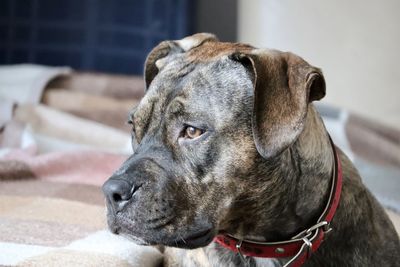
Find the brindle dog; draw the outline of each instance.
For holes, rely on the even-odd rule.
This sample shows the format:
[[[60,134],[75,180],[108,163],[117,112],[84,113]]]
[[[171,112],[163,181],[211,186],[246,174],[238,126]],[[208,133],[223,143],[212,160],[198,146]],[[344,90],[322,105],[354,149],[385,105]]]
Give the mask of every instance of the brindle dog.
[[[165,245],[165,266],[244,266],[240,256],[212,241],[219,232],[226,232],[238,238],[262,241],[286,240],[315,223],[327,203],[332,175],[333,153],[324,124],[311,102],[325,96],[325,82],[321,71],[292,53],[261,49],[244,44],[219,42],[212,34],[197,34],[178,41],[163,41],[149,54],[145,66],[146,95],[131,113],[133,153],[103,186],[108,208],[108,223],[112,232],[128,237],[140,245]],[[331,225],[333,230],[304,266],[399,266],[400,258],[399,239],[390,220],[376,200],[364,186],[357,171],[347,157],[339,150],[339,155],[343,168],[343,187],[339,206]],[[248,258],[250,266],[282,266],[288,259]]]

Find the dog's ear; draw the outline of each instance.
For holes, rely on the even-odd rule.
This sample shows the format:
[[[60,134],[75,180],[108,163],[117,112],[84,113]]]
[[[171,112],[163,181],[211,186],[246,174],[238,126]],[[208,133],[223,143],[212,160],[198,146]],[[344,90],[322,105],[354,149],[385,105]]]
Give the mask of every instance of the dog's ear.
[[[161,68],[165,65],[167,61],[162,59],[166,59],[170,55],[178,53],[183,53],[201,45],[206,42],[211,41],[218,41],[215,35],[208,33],[198,33],[180,40],[170,41],[163,41],[152,50],[147,57],[145,63],[145,67],[144,72],[145,76],[146,90],[147,90],[151,82],[157,74]]]
[[[291,53],[286,53],[273,50],[257,50],[251,54],[234,53],[231,58],[242,63],[250,72],[254,80],[254,99],[252,121],[252,125],[253,135],[258,152],[265,158],[270,158],[279,154],[294,142],[303,130],[307,111],[308,103],[325,97],[325,81],[323,76],[321,70],[310,65],[301,58]]]

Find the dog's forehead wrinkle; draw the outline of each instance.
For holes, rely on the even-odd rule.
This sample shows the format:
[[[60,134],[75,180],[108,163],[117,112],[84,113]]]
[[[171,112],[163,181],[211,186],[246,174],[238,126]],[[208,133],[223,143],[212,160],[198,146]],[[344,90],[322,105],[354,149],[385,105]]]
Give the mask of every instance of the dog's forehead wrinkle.
[[[219,118],[225,113],[227,108],[235,107],[234,110],[240,110],[241,106],[241,98],[249,99],[244,95],[248,95],[252,87],[251,82],[246,72],[241,65],[225,58],[217,61],[197,64],[193,67],[194,64],[186,64],[180,60],[179,63],[173,64],[171,61],[154,80],[147,95],[156,95],[161,99],[169,98],[166,104],[181,94],[178,93],[181,91],[191,96],[190,102],[186,106],[191,109],[192,113],[196,115],[196,108],[204,108],[206,106],[213,109],[213,115]],[[198,101],[210,103],[208,105],[196,105]],[[220,97],[211,97],[214,95],[220,95]],[[178,76],[176,72],[182,72]],[[200,115],[205,113],[197,112]],[[210,110],[205,110],[207,114]]]
[[[168,114],[179,111],[184,109],[189,116],[193,119],[202,119],[206,121],[214,117],[218,118],[226,124],[232,119],[225,115],[227,110],[234,110],[238,113],[242,113],[244,103],[240,99],[244,98],[246,103],[248,101],[247,92],[243,88],[247,89],[251,87],[251,83],[248,78],[246,83],[240,78],[246,74],[243,70],[236,68],[232,74],[229,70],[227,62],[212,62],[214,63],[200,64],[196,68],[185,74],[185,77],[178,82],[174,73],[166,68],[161,76],[163,83],[157,79],[148,92],[148,99],[157,98],[157,102],[161,103],[157,107],[153,113],[157,117],[154,121],[159,119],[161,114]],[[215,79],[208,78],[214,73]],[[212,97],[215,95],[222,95],[222,97]],[[208,116],[212,110],[213,117]],[[152,101],[147,101],[148,106]]]
[[[153,129],[158,129],[161,125],[164,118],[165,112],[168,107],[170,102],[178,95],[180,96],[181,100],[185,97],[180,92],[182,87],[180,81],[177,82],[177,74],[167,70],[161,73],[161,79],[155,78],[149,88],[149,89],[136,110],[134,118],[137,125],[139,129],[137,130],[142,134],[144,134],[144,128]],[[184,76],[188,73],[182,73],[178,75]]]
[[[179,96],[181,99],[185,99],[184,87],[184,78],[192,71],[194,67],[190,64],[183,62],[179,62],[175,64],[171,63],[162,70],[155,78],[150,86],[146,96],[151,97],[157,98],[159,103],[159,111],[164,112],[172,101]]]
[[[253,87],[252,82],[249,76],[241,65],[237,63],[223,62],[218,61],[206,64],[202,64],[202,66],[191,73],[192,78],[186,89],[191,91],[189,99],[192,106],[197,107],[206,113],[212,113],[214,118],[222,123],[227,124],[232,121],[237,114],[249,115],[251,107],[251,101],[253,93],[252,89]],[[201,102],[201,105],[197,105],[196,102]]]
[[[184,108],[184,102],[185,104],[184,97],[185,96],[177,96],[171,101],[166,110],[166,114],[170,116],[175,116],[180,113],[183,112]]]

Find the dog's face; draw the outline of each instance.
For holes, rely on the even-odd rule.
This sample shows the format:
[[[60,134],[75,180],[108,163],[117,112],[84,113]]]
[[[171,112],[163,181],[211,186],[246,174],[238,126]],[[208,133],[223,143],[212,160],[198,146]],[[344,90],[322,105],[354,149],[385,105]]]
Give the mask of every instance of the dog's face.
[[[298,133],[292,131],[284,138],[276,128],[272,134],[266,128],[277,127],[276,123],[271,125],[271,121],[283,119],[281,115],[264,107],[272,100],[257,91],[260,70],[264,72],[266,68],[289,67],[274,51],[270,66],[259,65],[257,59],[246,55],[253,51],[252,46],[218,43],[213,36],[202,34],[186,38],[182,41],[162,43],[151,52],[146,63],[146,73],[147,93],[140,103],[131,113],[133,154],[103,186],[107,199],[109,227],[113,232],[127,236],[141,244],[160,244],[179,247],[192,248],[204,246],[211,242],[214,236],[221,231],[235,231],[250,208],[257,206],[259,177],[263,171],[260,167],[262,163],[280,153]],[[300,127],[305,115],[293,116],[285,115],[287,122],[281,122],[294,131]],[[273,70],[280,78],[270,77],[267,88],[287,86],[288,79],[281,80],[281,70]],[[291,101],[280,94],[271,92],[273,96],[284,101]],[[273,183],[272,179],[263,181],[263,189]],[[308,93],[303,102],[307,105],[310,97]],[[269,123],[264,122],[265,117],[271,118]],[[285,107],[280,110],[285,114]]]

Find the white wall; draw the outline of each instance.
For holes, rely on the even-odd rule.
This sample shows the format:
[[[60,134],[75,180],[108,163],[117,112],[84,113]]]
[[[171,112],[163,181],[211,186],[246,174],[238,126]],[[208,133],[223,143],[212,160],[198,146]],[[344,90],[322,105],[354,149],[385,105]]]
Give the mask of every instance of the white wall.
[[[400,129],[400,0],[394,0],[330,0],[239,0],[239,41],[249,43],[259,47],[266,47],[295,52],[312,64],[323,69],[327,84],[327,95],[324,101],[359,113],[396,127]]]

